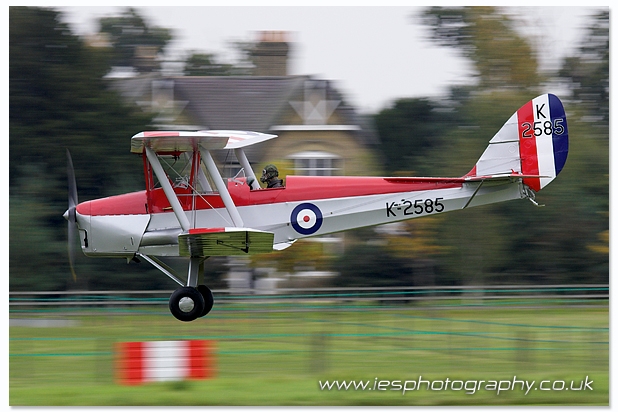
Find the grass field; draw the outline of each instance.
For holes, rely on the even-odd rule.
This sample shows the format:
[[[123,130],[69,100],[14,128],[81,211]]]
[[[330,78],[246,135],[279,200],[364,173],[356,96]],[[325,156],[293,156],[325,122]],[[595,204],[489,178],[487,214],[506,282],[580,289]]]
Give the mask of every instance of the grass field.
[[[175,320],[164,307],[90,310],[11,311],[9,352],[10,406],[59,405],[109,406],[152,405],[170,406],[183,405],[609,405],[609,302],[603,301],[600,307],[576,306],[512,306],[495,304],[476,307],[394,306],[338,304],[295,304],[273,307],[218,305],[206,318],[187,324]],[[210,338],[216,346],[216,377],[208,380],[151,383],[138,386],[122,386],[115,379],[114,349],[117,342]],[[326,380],[370,382],[365,389],[319,389]],[[411,386],[413,380],[418,388],[403,393],[400,387]],[[532,385],[527,393],[524,387],[524,380]]]

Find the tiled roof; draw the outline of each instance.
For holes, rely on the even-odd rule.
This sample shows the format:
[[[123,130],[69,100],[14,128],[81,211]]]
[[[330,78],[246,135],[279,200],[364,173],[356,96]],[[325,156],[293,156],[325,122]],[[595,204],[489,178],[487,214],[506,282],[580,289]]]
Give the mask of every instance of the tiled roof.
[[[139,105],[147,105],[152,96],[153,81],[173,81],[173,100],[187,104],[182,110],[183,115],[190,118],[191,127],[214,130],[243,130],[279,134],[270,127],[280,126],[285,112],[293,109],[290,102],[305,100],[305,82],[317,80],[310,76],[266,76],[262,77],[250,76],[185,76],[167,77],[151,74],[125,79],[114,79],[110,81],[112,87],[129,100]],[[330,81],[325,81],[325,99],[343,102],[337,108],[338,117],[342,125],[360,126],[360,130],[351,131],[359,143],[365,145],[373,145],[379,142],[377,135],[370,118],[358,115],[355,109],[345,103],[345,99]],[[247,149],[247,156],[252,160],[261,158],[262,144]]]
[[[267,133],[282,111],[289,108],[288,102],[293,95],[303,88],[303,84],[307,77],[303,76],[269,77],[179,77],[171,78],[174,82],[174,99],[189,102],[185,110],[200,124],[212,130],[247,130]]]

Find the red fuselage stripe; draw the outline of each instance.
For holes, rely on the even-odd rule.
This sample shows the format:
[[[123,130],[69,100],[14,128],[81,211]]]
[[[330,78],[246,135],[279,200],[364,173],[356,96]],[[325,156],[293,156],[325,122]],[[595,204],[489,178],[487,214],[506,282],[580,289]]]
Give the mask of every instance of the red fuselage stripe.
[[[295,202],[398,193],[462,187],[463,182],[462,178],[400,178],[364,177],[329,177],[287,176],[285,188],[252,190],[245,184],[238,184],[231,181],[228,186],[232,199],[237,207],[289,202]],[[134,192],[90,201],[79,204],[77,208],[78,213],[91,216],[110,215],[125,215],[170,212],[171,208],[162,190],[158,188],[149,192],[145,191]],[[197,210],[217,208],[223,208],[224,204],[218,194],[209,194],[198,196],[194,200],[187,189],[178,189],[177,194],[184,210],[193,210],[193,199]],[[147,210],[150,203],[151,210]]]

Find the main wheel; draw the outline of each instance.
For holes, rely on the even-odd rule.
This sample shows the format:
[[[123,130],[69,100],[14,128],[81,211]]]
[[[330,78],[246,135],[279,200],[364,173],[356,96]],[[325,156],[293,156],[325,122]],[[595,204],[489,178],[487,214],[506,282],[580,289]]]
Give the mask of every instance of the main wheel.
[[[200,317],[206,306],[202,293],[195,288],[191,287],[181,287],[173,292],[169,300],[169,307],[171,312],[178,320],[187,322],[192,321]]]
[[[203,298],[205,303],[204,308],[200,316],[200,317],[204,316],[210,312],[214,304],[214,298],[211,290],[205,285],[199,285],[198,284],[197,289],[201,294]]]

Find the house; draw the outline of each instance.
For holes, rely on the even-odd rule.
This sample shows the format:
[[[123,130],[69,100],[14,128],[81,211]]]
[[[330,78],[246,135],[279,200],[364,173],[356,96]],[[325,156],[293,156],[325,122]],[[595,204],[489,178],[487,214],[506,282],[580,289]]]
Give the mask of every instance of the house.
[[[156,114],[154,129],[163,130],[245,130],[275,134],[279,137],[246,149],[246,154],[258,177],[265,164],[276,163],[283,180],[288,174],[305,175],[379,175],[380,171],[376,148],[378,137],[371,124],[348,104],[334,82],[309,75],[287,75],[287,65],[290,46],[285,32],[262,32],[253,51],[254,76],[204,76],[196,77],[150,74],[109,80],[113,87],[132,102]],[[224,153],[217,158],[224,177],[232,177],[241,169],[235,158]],[[326,243],[342,241],[340,236],[332,236],[320,240]]]
[[[365,175],[378,174],[380,170],[375,148],[379,139],[370,122],[347,103],[333,81],[321,79],[310,75],[290,76],[286,73],[289,48],[285,32],[262,32],[254,52],[255,70],[256,76],[223,76],[211,77],[163,76],[157,73],[109,80],[112,86],[131,102],[157,114],[153,128],[161,130],[246,130],[277,134],[278,138],[246,150],[249,161],[258,169],[265,163],[279,163],[283,173],[327,175]],[[221,164],[233,173],[236,164]]]

